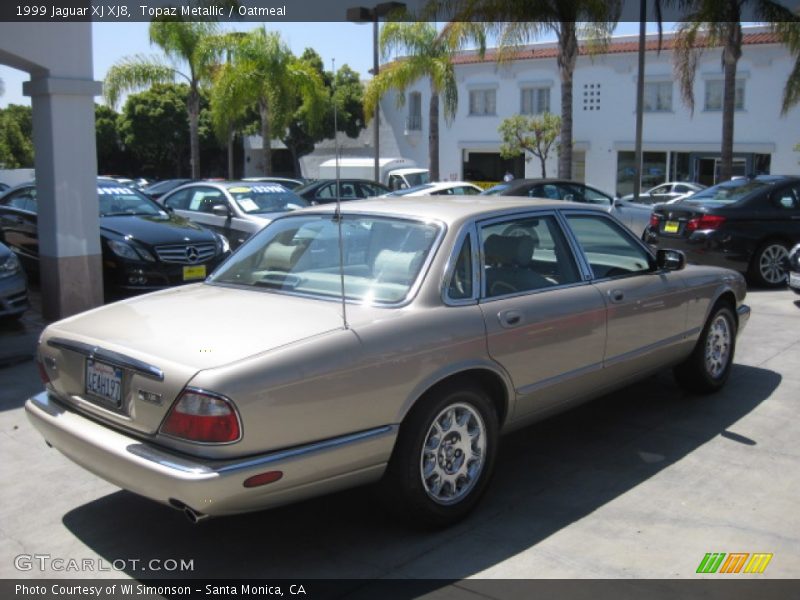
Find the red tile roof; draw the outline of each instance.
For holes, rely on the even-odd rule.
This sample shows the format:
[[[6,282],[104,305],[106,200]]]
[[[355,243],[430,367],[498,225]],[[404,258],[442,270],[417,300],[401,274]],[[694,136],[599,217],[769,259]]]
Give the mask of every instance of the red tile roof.
[[[507,60],[519,60],[556,58],[558,54],[558,49],[556,45],[549,46],[529,46],[510,55]],[[453,64],[473,64],[485,62],[494,62],[497,58],[498,50],[494,48],[486,51],[483,58],[473,51],[455,56],[452,60]],[[599,54],[617,54],[638,52],[639,46],[638,39],[627,39],[623,41],[612,41],[605,51]],[[779,42],[777,35],[771,32],[743,33],[743,45],[772,44]],[[669,51],[675,47],[675,38],[664,36],[661,47],[662,51]],[[658,51],[658,39],[648,38],[646,45],[647,51]],[[582,44],[579,50],[579,55],[589,55],[586,46]],[[702,46],[704,40],[699,40],[697,45]]]

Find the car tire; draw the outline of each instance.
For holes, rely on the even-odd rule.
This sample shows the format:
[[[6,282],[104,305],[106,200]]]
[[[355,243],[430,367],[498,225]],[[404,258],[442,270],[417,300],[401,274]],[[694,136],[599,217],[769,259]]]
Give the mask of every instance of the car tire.
[[[733,311],[728,304],[724,303],[715,307],[705,325],[692,353],[685,361],[674,368],[673,373],[679,385],[689,392],[704,394],[716,392],[724,386],[729,376],[735,351],[737,326]]]
[[[388,510],[412,526],[423,528],[438,528],[450,525],[466,517],[475,506],[486,488],[492,473],[496,456],[499,424],[496,410],[485,391],[480,387],[463,383],[444,385],[423,396],[401,425],[397,441],[381,485],[381,493]]]
[[[762,244],[754,254],[750,266],[749,272],[751,280],[759,286],[769,288],[779,288],[785,286],[788,275],[788,261],[789,247],[784,243],[777,240],[771,240]]]

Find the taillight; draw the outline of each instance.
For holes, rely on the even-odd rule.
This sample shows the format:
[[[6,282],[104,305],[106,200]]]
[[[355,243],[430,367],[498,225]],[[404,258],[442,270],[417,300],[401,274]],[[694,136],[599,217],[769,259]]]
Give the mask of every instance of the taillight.
[[[722,226],[726,219],[722,216],[712,215],[701,215],[703,216],[693,218],[688,221],[686,225],[686,231],[691,232],[698,230],[712,230],[717,229]]]
[[[41,357],[37,354],[36,358],[36,362],[38,369],[39,374],[43,384],[46,385],[50,383],[51,381]]]
[[[651,228],[656,229],[658,229],[660,221],[660,215],[651,212],[649,224]]]
[[[238,417],[231,402],[223,397],[196,390],[187,389],[174,404],[161,428],[162,433],[186,440],[205,443],[228,443],[236,441],[241,437],[241,431]]]

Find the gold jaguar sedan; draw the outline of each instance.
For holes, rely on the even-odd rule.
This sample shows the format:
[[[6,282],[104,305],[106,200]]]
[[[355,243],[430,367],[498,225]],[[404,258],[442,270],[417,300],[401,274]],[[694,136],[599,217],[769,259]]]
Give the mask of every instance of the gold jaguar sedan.
[[[88,470],[127,490],[183,510],[191,520],[262,509],[370,482],[379,482],[389,505],[417,523],[443,526],[466,516],[486,488],[493,470],[499,435],[672,366],[680,384],[699,394],[722,388],[731,368],[737,334],[749,319],[743,276],[721,268],[686,266],[682,253],[662,249],[655,254],[605,211],[571,203],[474,197],[385,198],[309,209],[280,217],[245,243],[204,282],[129,299],[54,323],[42,335],[37,355],[47,390],[26,402],[27,415],[49,444]]]

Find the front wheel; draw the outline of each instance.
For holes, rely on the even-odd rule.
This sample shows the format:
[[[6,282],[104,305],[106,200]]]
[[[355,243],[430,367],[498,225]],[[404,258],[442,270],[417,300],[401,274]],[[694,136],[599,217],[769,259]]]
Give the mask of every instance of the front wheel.
[[[705,394],[715,392],[723,387],[729,375],[734,356],[736,336],[736,322],[732,309],[727,305],[722,305],[715,308],[705,325],[692,354],[673,370],[678,384],[688,391]]]
[[[397,443],[382,483],[384,497],[390,509],[413,525],[425,527],[443,527],[463,519],[474,508],[487,485],[493,469],[497,446],[498,426],[497,414],[489,398],[481,388],[470,385],[448,385],[421,399],[401,425]]]

